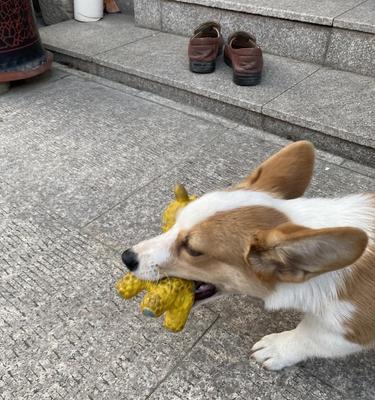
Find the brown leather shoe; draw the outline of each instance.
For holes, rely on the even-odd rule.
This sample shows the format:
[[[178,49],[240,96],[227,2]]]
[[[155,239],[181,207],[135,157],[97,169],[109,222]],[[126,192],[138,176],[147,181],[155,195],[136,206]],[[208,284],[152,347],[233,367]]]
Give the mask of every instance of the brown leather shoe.
[[[240,31],[232,34],[228,39],[228,44],[225,45],[224,54],[224,61],[233,68],[233,80],[237,85],[244,86],[251,86],[259,84],[261,80],[263,61],[262,50],[257,46],[255,37],[245,32]]]
[[[195,31],[189,42],[188,51],[190,70],[196,73],[212,73],[215,69],[216,63],[216,59],[221,53],[224,42],[222,37],[220,24],[210,21],[200,25]]]

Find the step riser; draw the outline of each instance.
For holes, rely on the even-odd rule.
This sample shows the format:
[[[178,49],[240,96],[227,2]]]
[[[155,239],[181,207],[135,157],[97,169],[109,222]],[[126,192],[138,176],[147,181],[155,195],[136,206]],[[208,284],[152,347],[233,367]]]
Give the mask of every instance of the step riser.
[[[267,52],[281,56],[333,67],[339,69],[371,76],[375,76],[375,35],[371,34],[326,26],[264,16],[256,15],[185,3],[165,0],[135,0],[135,19],[137,25],[180,35],[189,36],[197,25],[208,20],[215,20],[221,23],[225,37],[235,30],[246,30],[255,33],[262,48]]]
[[[209,112],[229,119],[239,123],[261,129],[291,140],[307,139],[313,142],[317,148],[324,150],[342,157],[351,159],[359,163],[375,167],[374,149],[368,147],[350,142],[328,135],[323,132],[316,131],[293,124],[256,112],[247,110],[228,103],[213,99],[181,89],[157,82],[126,72],[95,64],[89,61],[81,60],[71,56],[56,52],[55,55],[55,61],[86,72],[141,90],[147,91],[170,99],[201,108]]]

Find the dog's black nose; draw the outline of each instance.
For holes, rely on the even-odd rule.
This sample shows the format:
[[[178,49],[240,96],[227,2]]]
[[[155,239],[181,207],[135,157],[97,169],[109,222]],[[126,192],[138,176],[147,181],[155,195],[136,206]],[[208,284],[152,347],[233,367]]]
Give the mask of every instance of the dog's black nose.
[[[137,269],[139,263],[138,262],[137,254],[130,249],[125,250],[122,255],[122,260],[123,262],[130,271],[133,271]]]

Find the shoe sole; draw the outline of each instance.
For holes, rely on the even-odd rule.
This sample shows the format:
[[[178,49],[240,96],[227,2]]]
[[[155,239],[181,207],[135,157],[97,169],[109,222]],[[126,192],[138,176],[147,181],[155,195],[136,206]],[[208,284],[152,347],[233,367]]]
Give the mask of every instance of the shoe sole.
[[[189,68],[191,72],[201,74],[205,74],[214,72],[216,67],[216,59],[215,60],[208,62],[195,61],[191,60],[189,62]],[[222,48],[219,48],[216,58],[219,57],[220,56],[222,52]]]
[[[238,85],[241,86],[253,86],[258,85],[261,81],[262,72],[251,73],[244,75],[236,74],[233,69],[233,82]],[[228,57],[224,56],[224,60],[226,64],[232,68],[233,68],[231,60]]]
[[[214,60],[210,62],[206,62],[194,61],[190,60],[189,66],[191,72],[201,74],[205,74],[214,72],[216,67],[216,63],[215,60]]]

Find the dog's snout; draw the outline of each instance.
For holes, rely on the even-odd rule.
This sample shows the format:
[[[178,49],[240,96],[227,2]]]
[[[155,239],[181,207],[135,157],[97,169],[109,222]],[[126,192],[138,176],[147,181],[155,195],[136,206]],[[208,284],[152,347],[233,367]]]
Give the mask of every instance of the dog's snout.
[[[136,270],[139,264],[137,254],[133,251],[130,249],[125,250],[122,255],[122,260],[123,262],[130,271],[132,271]]]

